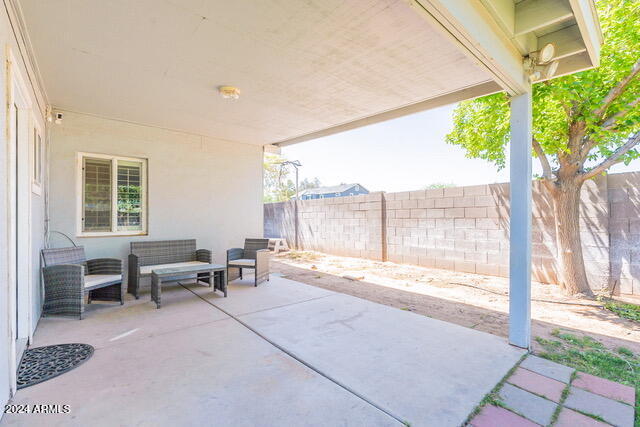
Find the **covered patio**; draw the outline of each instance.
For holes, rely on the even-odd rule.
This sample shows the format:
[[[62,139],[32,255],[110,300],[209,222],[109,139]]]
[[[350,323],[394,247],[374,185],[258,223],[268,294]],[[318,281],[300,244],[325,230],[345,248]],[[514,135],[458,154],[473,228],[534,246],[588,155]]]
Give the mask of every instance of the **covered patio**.
[[[60,377],[19,391],[12,403],[19,404],[64,402],[72,408],[71,414],[6,414],[1,425],[225,425],[244,426],[267,425],[403,425],[460,425],[482,399],[525,353],[499,337],[274,276],[269,282],[254,289],[251,278],[232,283],[227,299],[198,284],[166,287],[163,309],[157,310],[146,292],[140,300],[128,300],[123,309],[118,306],[91,305],[83,322],[56,318],[43,318],[34,337],[33,347],[66,342],[82,342],[95,346],[94,356],[82,366]]]
[[[7,149],[0,158],[0,168],[7,173],[6,195],[0,201],[0,232],[7,243],[0,254],[0,271],[7,271],[0,300],[8,309],[0,328],[11,333],[0,344],[0,397],[1,401],[69,404],[71,413],[54,415],[4,415],[3,424],[148,425],[204,424],[243,425],[459,425],[530,347],[531,217],[531,134],[532,82],[597,66],[601,36],[592,0],[486,0],[470,2],[431,0],[349,1],[81,1],[5,0],[0,29],[3,62],[2,87],[6,105],[0,123],[6,123]],[[196,285],[167,288],[160,311],[152,307],[147,292],[121,306],[91,305],[83,321],[41,317],[45,297],[40,276],[40,250],[71,243],[56,239],[61,236],[84,248],[88,257],[122,259],[125,284],[131,243],[192,238],[212,255],[211,262],[224,264],[227,249],[239,246],[245,238],[263,237],[262,164],[264,151],[504,90],[511,96],[510,336],[509,340],[276,277],[256,288],[241,281],[233,283],[225,300]],[[16,371],[25,347],[79,341],[96,347],[95,356],[79,368],[48,381],[17,392]]]

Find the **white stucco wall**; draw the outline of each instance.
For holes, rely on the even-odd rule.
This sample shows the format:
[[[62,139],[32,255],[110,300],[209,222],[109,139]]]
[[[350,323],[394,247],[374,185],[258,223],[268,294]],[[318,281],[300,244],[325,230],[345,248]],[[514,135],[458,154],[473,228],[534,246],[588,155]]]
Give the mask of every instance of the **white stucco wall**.
[[[16,25],[11,23],[7,11],[10,6],[0,8],[0,96],[2,103],[0,110],[0,132],[2,143],[0,151],[0,174],[2,185],[0,189],[0,242],[0,288],[0,355],[0,403],[4,404],[10,396],[10,389],[13,352],[11,325],[15,314],[13,303],[15,283],[9,283],[8,245],[10,237],[8,210],[10,191],[8,177],[10,165],[8,154],[9,145],[14,142],[7,139],[7,107],[10,83],[6,65],[9,58],[9,51],[13,56],[13,61],[10,66],[13,73],[19,74],[25,83],[26,97],[31,105],[30,111],[22,116],[24,124],[31,133],[33,124],[37,122],[43,130],[41,138],[47,137],[44,130],[43,95],[34,83],[34,76],[28,74],[25,62],[26,58],[25,45],[19,47],[14,34],[21,31]],[[41,314],[41,288],[39,270],[39,252],[44,243],[44,225],[45,217],[44,194],[37,195],[31,192],[30,185],[24,185],[23,190],[24,195],[20,221],[28,223],[31,233],[30,242],[20,242],[30,244],[31,260],[20,260],[26,265],[31,265],[27,277],[22,277],[21,285],[31,288],[27,294],[31,297],[21,309],[25,317],[20,321],[26,321],[26,317],[31,318],[23,326],[29,328],[21,333],[33,333]],[[32,172],[33,153],[29,151],[29,156],[21,158],[18,168],[29,168],[29,176]],[[41,100],[39,105],[36,98]],[[28,117],[28,123],[24,121]]]
[[[120,257],[126,262],[130,241],[197,238],[199,248],[212,249],[215,262],[222,263],[226,258],[226,249],[242,245],[244,237],[261,237],[263,226],[262,193],[262,146],[221,141],[195,135],[75,113],[65,112],[62,124],[54,125],[51,133],[50,196],[50,229],[68,234],[79,245],[84,245],[88,257]],[[144,158],[148,159],[148,236],[80,237],[76,236],[76,187],[77,171],[76,160],[78,152],[85,152]]]
[[[0,403],[6,403],[10,393],[10,353],[10,341],[11,341],[8,310],[9,304],[9,285],[8,281],[7,244],[0,244],[0,307],[3,307],[0,311],[0,348]],[[0,59],[1,63],[0,72],[0,98],[3,102],[0,112],[0,133],[3,143],[3,147],[0,151],[0,174],[3,183],[0,193],[0,241],[4,243],[9,239],[7,226],[8,220],[7,214],[8,208],[8,188],[7,181],[8,171],[7,146],[8,142],[6,137],[7,111],[6,107],[7,89],[6,58],[5,49],[0,49]],[[9,37],[10,29],[4,7],[0,16],[0,44],[3,46],[14,41],[13,37]]]

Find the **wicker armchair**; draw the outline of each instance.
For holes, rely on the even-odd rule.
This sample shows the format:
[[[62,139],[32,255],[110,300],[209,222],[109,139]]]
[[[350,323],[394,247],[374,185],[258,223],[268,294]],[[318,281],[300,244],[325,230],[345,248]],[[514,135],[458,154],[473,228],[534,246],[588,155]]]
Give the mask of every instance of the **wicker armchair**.
[[[90,304],[93,300],[108,301],[119,301],[121,305],[124,303],[122,281],[122,261],[118,259],[104,258],[86,260],[84,247],[42,249],[44,289],[45,294],[43,311],[43,315],[57,315],[76,316],[81,320],[84,314],[85,294],[89,295],[86,301]]]
[[[270,254],[268,249],[269,239],[245,239],[244,248],[234,248],[227,250],[227,265],[228,275],[230,267],[239,269],[239,275],[242,280],[242,269],[251,269],[255,270],[254,283],[254,287],[265,281],[269,281],[269,260]]]

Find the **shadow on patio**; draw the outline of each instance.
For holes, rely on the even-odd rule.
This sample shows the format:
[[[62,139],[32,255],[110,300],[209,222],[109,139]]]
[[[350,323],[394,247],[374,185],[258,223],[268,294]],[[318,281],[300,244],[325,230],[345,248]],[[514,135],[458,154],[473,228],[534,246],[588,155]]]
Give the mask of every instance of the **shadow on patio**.
[[[458,301],[444,297],[437,297],[409,290],[405,290],[364,280],[353,281],[337,275],[293,265],[276,260],[272,264],[272,271],[279,273],[293,280],[297,280],[311,285],[343,293],[432,318],[500,336],[506,339],[508,332],[508,311],[499,309],[500,303],[508,303],[508,295],[490,294],[497,309],[491,309]],[[626,347],[635,352],[640,352],[639,334],[640,330],[634,322],[622,318],[609,311],[593,306],[574,306],[561,304],[556,306],[564,310],[564,315],[555,322],[540,320],[548,315],[541,315],[537,309],[542,305],[553,304],[532,301],[532,337],[553,338],[551,332],[557,328],[581,336],[586,334],[598,340],[611,349]],[[569,309],[574,310],[570,315],[582,317],[586,321],[602,322],[600,329],[607,330],[607,334],[595,332],[590,328],[583,329],[571,326]],[[533,350],[538,350],[539,344],[532,339]],[[495,278],[497,282],[505,278]],[[462,273],[450,272],[454,275]]]
[[[100,425],[108,418],[109,425],[171,425],[180,424],[255,425],[401,425],[400,420],[415,425],[460,425],[480,401],[525,353],[499,337],[320,288],[274,276],[270,282],[253,288],[250,278],[232,283],[226,299],[199,285],[167,286],[161,309],[157,310],[145,292],[139,300],[128,300],[124,306],[91,306],[84,321],[44,317],[36,331],[34,346],[71,342],[85,342],[97,348],[93,357],[77,369],[46,382],[18,391],[13,404],[49,403],[70,405],[70,414],[42,415],[5,415],[2,425]]]

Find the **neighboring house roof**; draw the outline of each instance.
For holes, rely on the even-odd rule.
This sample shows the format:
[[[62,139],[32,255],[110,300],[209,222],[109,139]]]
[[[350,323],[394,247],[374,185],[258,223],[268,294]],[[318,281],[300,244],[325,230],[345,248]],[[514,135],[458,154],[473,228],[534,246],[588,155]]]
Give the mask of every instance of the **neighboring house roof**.
[[[361,190],[368,191],[366,188],[361,185],[357,183],[351,184],[343,184],[335,186],[328,186],[315,188],[307,189],[301,192],[300,195],[323,194],[328,194],[341,193],[354,187],[357,185],[359,185]]]

